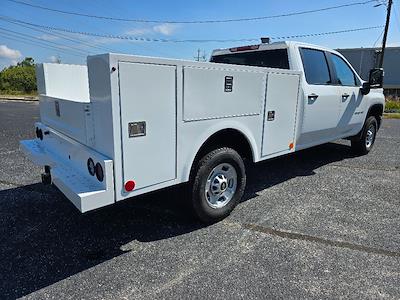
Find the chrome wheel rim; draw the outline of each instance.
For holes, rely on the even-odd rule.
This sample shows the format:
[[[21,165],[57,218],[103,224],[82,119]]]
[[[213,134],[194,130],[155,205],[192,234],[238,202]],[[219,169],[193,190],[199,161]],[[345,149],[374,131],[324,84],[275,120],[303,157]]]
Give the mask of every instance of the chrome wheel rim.
[[[372,145],[374,141],[375,133],[375,129],[374,125],[371,124],[368,129],[366,135],[365,144],[367,148],[370,148]]]
[[[226,206],[232,199],[236,191],[237,185],[237,173],[235,169],[231,164],[227,163],[221,163],[212,170],[207,178],[207,181],[205,187],[205,195],[208,205],[213,208],[220,208]]]

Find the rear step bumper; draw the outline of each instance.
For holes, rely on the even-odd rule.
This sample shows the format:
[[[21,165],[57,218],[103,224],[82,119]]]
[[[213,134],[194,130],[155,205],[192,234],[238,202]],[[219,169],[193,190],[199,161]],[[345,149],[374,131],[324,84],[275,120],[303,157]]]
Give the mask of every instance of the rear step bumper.
[[[78,142],[40,123],[36,123],[36,127],[49,133],[43,136],[43,140],[37,139],[20,141],[22,151],[36,164],[42,166],[50,166],[50,170],[52,183],[56,185],[69,200],[82,212],[86,212],[115,202],[113,174],[113,161],[97,152]],[[103,180],[99,181],[96,175],[91,175],[88,170],[87,163],[89,158],[93,159],[94,164],[99,163],[103,171]]]

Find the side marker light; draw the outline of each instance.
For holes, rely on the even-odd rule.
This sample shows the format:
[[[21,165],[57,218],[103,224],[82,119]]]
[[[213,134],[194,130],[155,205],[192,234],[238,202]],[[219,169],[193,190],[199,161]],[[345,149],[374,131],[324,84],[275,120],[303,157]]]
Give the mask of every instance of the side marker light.
[[[135,187],[135,182],[132,180],[128,181],[125,184],[125,190],[129,192],[133,190]]]

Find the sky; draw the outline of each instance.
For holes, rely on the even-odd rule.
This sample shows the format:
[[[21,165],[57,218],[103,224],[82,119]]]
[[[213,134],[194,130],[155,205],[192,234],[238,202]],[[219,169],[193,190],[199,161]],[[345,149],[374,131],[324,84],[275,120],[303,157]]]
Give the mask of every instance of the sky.
[[[0,0],[0,69],[20,61],[25,57],[33,57],[36,62],[58,62],[73,64],[85,64],[88,55],[110,52],[173,58],[194,59],[198,48],[208,56],[216,49],[258,43],[257,41],[249,42],[187,42],[181,43],[159,42],[149,42],[112,39],[99,36],[89,36],[49,30],[39,27],[32,27],[19,21],[73,31],[86,32],[102,35],[114,35],[155,39],[181,40],[194,39],[244,39],[266,37],[276,37],[336,31],[366,27],[384,25],[386,14],[386,6],[374,7],[376,2],[301,15],[243,22],[200,24],[171,24],[162,21],[179,21],[247,18],[284,14],[358,2],[366,0],[249,0],[245,1],[225,0],[186,1],[126,0],[111,1],[101,0],[60,0],[56,1],[42,0],[16,0],[26,3],[64,11],[118,18],[153,20],[160,20],[160,23],[142,23],[110,20],[63,14],[32,7],[6,0]],[[315,37],[294,38],[290,39],[336,48],[371,47],[381,44],[383,28]],[[400,46],[400,0],[395,0],[392,11],[392,16],[388,38],[388,46]]]

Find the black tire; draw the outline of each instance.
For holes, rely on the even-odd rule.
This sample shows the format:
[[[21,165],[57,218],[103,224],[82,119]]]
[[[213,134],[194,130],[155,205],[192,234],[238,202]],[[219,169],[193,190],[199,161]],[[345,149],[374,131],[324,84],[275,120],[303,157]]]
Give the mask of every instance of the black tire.
[[[234,150],[230,148],[224,147],[212,151],[199,160],[197,166],[194,170],[194,174],[192,188],[192,207],[195,214],[202,222],[209,224],[219,221],[228,216],[240,201],[244,192],[246,184],[246,176],[244,163],[240,155]],[[210,194],[206,190],[206,186],[209,178],[215,178],[216,174],[215,169],[222,165],[222,169],[227,166],[227,170],[232,167],[236,173],[237,177],[235,190],[231,187],[232,190],[231,199],[227,200],[222,197],[219,199],[224,199],[228,202],[221,207],[212,207],[208,195]],[[220,183],[221,191],[224,186],[227,191],[227,186]],[[214,170],[213,176],[210,174]],[[224,201],[222,201],[221,206]]]
[[[356,154],[361,155],[365,155],[369,153],[373,147],[375,140],[378,128],[378,123],[375,117],[373,116],[369,116],[371,117],[368,117],[364,124],[360,138],[360,139],[355,140],[351,140],[351,145],[352,149]],[[372,141],[371,138],[371,130],[372,132]],[[367,142],[367,139],[369,139],[369,142]]]

